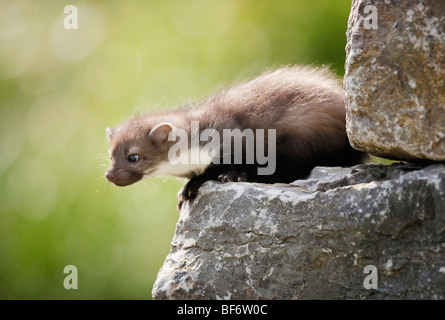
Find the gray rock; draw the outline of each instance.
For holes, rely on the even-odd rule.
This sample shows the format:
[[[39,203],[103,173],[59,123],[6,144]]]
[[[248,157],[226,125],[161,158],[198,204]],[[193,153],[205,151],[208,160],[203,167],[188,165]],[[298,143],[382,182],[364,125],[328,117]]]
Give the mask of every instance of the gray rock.
[[[388,158],[405,160],[426,159],[445,162],[445,1],[430,0],[408,1],[384,0],[353,0],[348,23],[344,85],[347,110],[347,132],[352,146],[365,152]],[[372,26],[372,17],[377,24]],[[365,11],[366,6],[373,11]]]
[[[183,207],[171,245],[171,250],[158,274],[152,293],[155,299],[445,299],[445,164],[436,164],[428,166],[397,164],[389,166],[368,164],[347,168],[315,168],[308,179],[295,181],[292,185],[277,184],[267,185],[248,183],[228,183],[208,182],[202,186],[196,199]],[[378,271],[377,289],[364,289],[365,278],[364,267],[374,265]]]

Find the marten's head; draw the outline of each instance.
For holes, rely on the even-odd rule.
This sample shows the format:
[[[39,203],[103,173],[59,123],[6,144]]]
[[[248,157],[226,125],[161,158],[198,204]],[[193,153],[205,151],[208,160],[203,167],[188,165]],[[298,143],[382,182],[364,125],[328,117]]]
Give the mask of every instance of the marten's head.
[[[161,123],[153,127],[142,124],[136,119],[133,119],[128,122],[114,129],[106,128],[107,135],[110,145],[111,164],[106,174],[106,178],[111,182],[118,186],[126,186],[135,183],[152,174],[157,170],[159,166],[167,161],[168,149],[171,143],[168,140],[168,135],[172,129],[172,125],[168,123]]]

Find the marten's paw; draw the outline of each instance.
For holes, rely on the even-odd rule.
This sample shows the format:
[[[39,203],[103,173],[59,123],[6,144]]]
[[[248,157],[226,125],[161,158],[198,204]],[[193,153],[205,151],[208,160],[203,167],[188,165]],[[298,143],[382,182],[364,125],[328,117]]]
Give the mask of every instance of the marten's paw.
[[[201,175],[193,178],[177,193],[178,201],[177,208],[179,212],[185,202],[185,201],[193,199],[197,196],[198,191],[202,184],[209,179],[207,175]],[[219,175],[217,179],[223,183],[230,182],[248,182],[248,175],[244,172],[239,172],[235,170],[231,170],[233,171],[228,171]]]
[[[192,178],[185,186],[181,188],[177,195],[178,199],[177,209],[180,211],[184,202],[195,198],[201,185],[204,183],[199,179]]]
[[[182,194],[183,188],[181,188],[177,195],[178,199],[178,202],[176,208],[179,212],[180,211],[184,202],[185,202],[185,200]]]
[[[223,183],[230,182],[247,182],[248,180],[247,174],[244,172],[239,172],[235,170],[231,171],[230,171],[220,174],[217,179]]]

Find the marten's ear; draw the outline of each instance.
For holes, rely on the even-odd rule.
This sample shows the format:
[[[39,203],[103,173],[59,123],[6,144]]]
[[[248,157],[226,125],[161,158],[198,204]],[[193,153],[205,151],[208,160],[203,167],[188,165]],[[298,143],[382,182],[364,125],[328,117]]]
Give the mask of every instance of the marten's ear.
[[[162,142],[168,139],[169,132],[170,133],[173,129],[173,128],[172,124],[166,122],[156,125],[154,128],[153,127],[149,133],[149,138],[156,142]]]
[[[115,130],[111,128],[106,128],[106,132],[108,141],[110,142],[114,134]]]

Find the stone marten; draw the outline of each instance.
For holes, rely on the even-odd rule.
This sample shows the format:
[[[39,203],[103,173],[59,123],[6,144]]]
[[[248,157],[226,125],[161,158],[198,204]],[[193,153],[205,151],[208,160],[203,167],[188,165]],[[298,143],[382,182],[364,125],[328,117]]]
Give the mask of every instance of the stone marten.
[[[205,101],[174,110],[137,115],[114,129],[107,128],[107,135],[110,143],[111,165],[105,177],[117,186],[127,186],[147,177],[158,175],[173,176],[190,179],[178,194],[180,208],[184,202],[195,197],[201,185],[208,180],[227,182],[244,181],[266,183],[287,183],[306,177],[314,166],[350,166],[363,162],[365,155],[350,146],[345,127],[345,108],[343,92],[338,79],[326,68],[317,68],[305,66],[291,66],[266,71],[256,78],[218,91]]]

